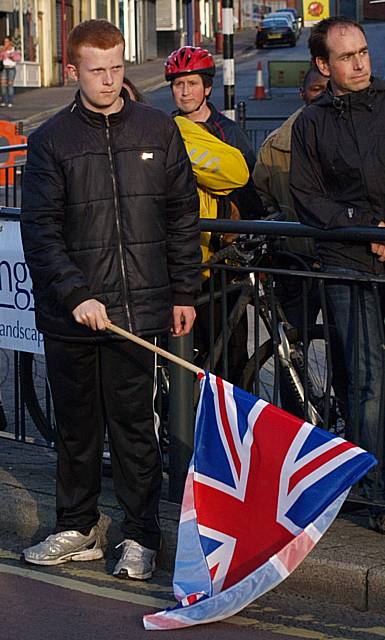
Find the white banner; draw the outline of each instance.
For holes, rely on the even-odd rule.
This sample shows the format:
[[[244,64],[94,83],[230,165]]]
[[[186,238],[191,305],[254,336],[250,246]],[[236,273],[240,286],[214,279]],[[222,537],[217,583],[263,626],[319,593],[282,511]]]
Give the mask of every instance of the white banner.
[[[20,232],[20,225],[18,221],[8,221],[0,219],[0,348],[37,353],[43,353],[43,335],[37,331],[35,324],[34,303],[32,292],[32,284],[24,258]]]

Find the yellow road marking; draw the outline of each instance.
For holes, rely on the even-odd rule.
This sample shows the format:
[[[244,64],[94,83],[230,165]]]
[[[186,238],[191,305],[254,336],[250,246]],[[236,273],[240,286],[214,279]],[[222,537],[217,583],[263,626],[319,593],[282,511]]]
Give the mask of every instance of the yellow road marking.
[[[152,596],[130,592],[103,586],[103,587],[58,575],[44,573],[40,570],[0,563],[0,573],[6,573],[77,591],[91,595],[108,598],[151,608],[163,609],[176,603],[169,600]],[[309,640],[334,640],[336,636],[316,630],[295,626],[258,620],[257,616],[258,612],[253,606],[255,618],[238,615],[228,618],[222,622],[233,625],[247,627],[255,627],[257,631],[266,631],[291,637],[303,638]],[[385,638],[385,627],[360,628],[356,627],[352,628],[344,627],[347,633],[363,632]],[[9,560],[18,559],[18,555],[11,552],[4,552],[0,550],[0,558]],[[290,618],[299,622],[306,622],[306,618],[314,623],[315,619],[308,614]],[[337,640],[354,640],[351,636],[339,636]],[[340,626],[326,623],[320,623],[325,627]],[[150,584],[143,584],[146,589],[155,586]],[[88,574],[97,573],[88,570]]]
[[[46,573],[32,569],[10,565],[0,564],[0,573],[7,573],[18,576],[36,580],[49,584],[101,597],[105,597],[113,599],[151,607],[154,607],[162,609],[173,604],[172,602],[162,599],[146,595],[112,589],[108,587],[102,587],[88,583],[84,583],[73,579]]]

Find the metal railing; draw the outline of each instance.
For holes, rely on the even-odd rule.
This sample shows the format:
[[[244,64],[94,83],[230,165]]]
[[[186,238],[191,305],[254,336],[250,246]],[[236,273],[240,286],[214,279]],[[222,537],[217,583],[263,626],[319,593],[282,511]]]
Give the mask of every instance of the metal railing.
[[[246,250],[246,260],[242,267],[235,253],[222,263],[211,265],[220,292],[221,306],[222,340],[227,349],[221,348],[221,362],[216,361],[215,350],[219,342],[211,325],[210,366],[240,386],[306,420],[363,446],[375,454],[379,462],[376,468],[349,497],[357,503],[385,506],[384,491],[385,375],[384,307],[382,301],[385,290],[385,277],[365,273],[354,275],[322,270],[318,262],[305,260],[302,256],[277,248],[277,238],[312,237],[318,241],[363,242],[384,242],[385,236],[378,228],[359,228],[322,230],[296,223],[252,221],[201,220],[202,230],[219,234],[230,233],[246,234],[243,245]],[[247,321],[249,325],[246,362],[241,377],[232,380],[231,341],[238,326],[242,305],[248,305]],[[352,302],[348,350],[344,344],[346,329],[334,317],[330,303],[330,289],[335,284],[348,286]],[[375,331],[375,362],[368,355],[374,343],[374,336],[361,336],[369,327],[367,317],[371,313],[374,320],[371,324]],[[377,396],[371,398],[367,386],[369,378],[378,378]],[[242,290],[235,302],[230,290],[238,283]],[[257,261],[250,248],[258,237]],[[215,288],[210,289],[210,299],[213,307]]]
[[[356,401],[354,415],[349,425],[343,409],[343,394],[338,388],[332,355],[336,347],[334,329],[325,303],[325,289],[337,276],[296,266],[263,261],[257,264],[251,262],[246,267],[235,263],[233,258],[211,265],[213,277],[208,280],[197,307],[203,308],[208,320],[209,344],[204,367],[287,409],[294,397],[296,414],[359,443],[364,425],[361,424],[357,399],[359,393],[358,351],[353,331],[352,348],[355,353],[355,368],[353,380]],[[0,348],[0,392],[4,417],[9,419],[0,436],[28,443],[53,446],[54,438],[43,438],[36,425],[34,413],[28,408],[31,402],[31,383],[47,426],[55,432],[43,356],[30,357],[18,352],[6,352]],[[181,500],[185,474],[192,450],[194,403],[198,392],[192,374],[170,366],[170,388],[168,402],[164,403],[161,397],[157,404],[168,437],[170,500]],[[252,234],[254,237],[312,237],[319,240],[376,241],[385,243],[385,231],[377,228],[353,228],[321,231],[295,222],[201,220],[202,229],[221,234],[232,233]],[[285,307],[279,293],[285,291],[294,279],[300,291],[301,329],[291,327],[287,332],[289,350],[302,360],[296,368],[302,391],[287,377],[282,345],[285,339],[282,330],[282,307]],[[385,279],[365,274],[359,278],[337,275],[339,281],[350,282],[357,292],[354,316],[358,308],[360,287],[368,287],[377,292],[378,312],[381,315],[379,288],[384,287]],[[239,328],[246,322],[245,362],[241,363],[241,375],[233,379],[233,355],[238,351],[231,346]],[[192,336],[185,339],[170,338],[167,348],[191,361],[194,357]],[[374,475],[374,489],[370,497],[355,495],[356,502],[383,504],[380,473]],[[319,291],[320,309],[314,325],[308,323],[310,290],[314,283]],[[378,406],[381,428],[378,430],[375,454],[380,461],[383,460],[383,437],[384,393]],[[324,371],[323,381],[315,383],[312,376],[319,367],[310,357],[319,357]],[[18,209],[0,209],[0,218],[18,220]],[[317,356],[309,355],[314,346]],[[160,385],[162,387],[162,372],[160,369]]]
[[[292,380],[287,381],[282,370],[282,337],[279,319],[281,304],[277,292],[283,277],[297,280],[302,291],[301,304],[304,330],[297,342],[305,345],[304,353],[301,408],[302,416],[313,421],[322,420],[322,425],[329,429],[336,409],[332,403],[339,403],[338,392],[333,391],[333,365],[330,343],[334,340],[325,302],[321,308],[315,334],[313,326],[308,332],[308,317],[309,287],[316,281],[320,297],[324,301],[326,284],[336,278],[332,274],[291,268],[289,273],[285,265],[239,266],[228,262],[212,265],[212,275],[200,299],[208,319],[209,348],[207,368],[226,377],[232,373],[232,345],[234,326],[239,327],[246,318],[249,326],[248,335],[247,373],[237,382],[257,394],[285,407],[288,395],[293,391]],[[45,374],[44,357],[1,350],[1,332],[4,328],[0,317],[0,437],[11,438],[27,443],[54,446],[54,423],[49,391]],[[157,408],[162,418],[169,460],[170,496],[171,500],[181,500],[184,478],[192,450],[194,401],[197,395],[192,374],[171,366],[170,371],[170,391],[168,401],[163,403],[161,392],[158,396]],[[336,230],[321,230],[296,223],[243,221],[201,220],[202,229],[220,234],[225,233],[259,234],[268,237],[311,237],[322,241],[337,240],[357,242],[385,241],[385,231],[375,228],[355,228]],[[0,188],[0,220],[18,220],[23,164],[23,160],[15,166],[0,166],[0,174],[3,178]],[[317,340],[325,351],[323,357],[326,374],[322,396],[324,414],[319,406],[314,408],[309,378],[308,346]],[[237,109],[239,122],[258,148],[269,132],[285,120],[287,116],[247,116],[245,104],[240,102]],[[362,426],[359,419],[358,351],[353,343],[355,363],[354,381],[355,409],[348,436],[360,443]],[[368,286],[378,293],[384,282],[383,278],[364,276],[351,283],[355,290],[355,317],[357,313],[360,287]],[[190,360],[194,357],[192,336],[186,339],[169,339],[168,349]],[[0,161],[6,159],[10,152],[26,150],[27,144],[0,148]],[[378,431],[378,440],[375,453],[379,459],[383,459],[383,429]],[[377,474],[374,479],[375,491],[370,501],[376,502],[382,480]],[[254,285],[245,287],[244,280],[252,274]],[[382,426],[384,413],[383,400],[378,408]],[[266,375],[271,375],[270,392],[266,391]],[[159,369],[159,386],[161,390],[164,369]],[[269,324],[269,335],[263,322],[263,312]],[[264,294],[260,291],[262,279],[267,283]],[[5,285],[0,272],[0,292]],[[234,320],[234,309],[243,318]],[[267,373],[267,362],[273,373]],[[219,336],[215,324],[221,327]],[[382,319],[382,308],[377,311]],[[240,297],[243,305],[237,305]]]
[[[268,135],[282,124],[289,116],[285,115],[282,116],[273,114],[252,116],[247,115],[246,103],[242,101],[237,104],[236,113],[237,121],[248,136],[255,150],[258,150]]]
[[[26,158],[27,144],[0,146],[0,206],[5,207],[18,207],[21,203],[21,186]],[[9,161],[10,154],[25,151],[25,156],[17,157],[15,163]]]

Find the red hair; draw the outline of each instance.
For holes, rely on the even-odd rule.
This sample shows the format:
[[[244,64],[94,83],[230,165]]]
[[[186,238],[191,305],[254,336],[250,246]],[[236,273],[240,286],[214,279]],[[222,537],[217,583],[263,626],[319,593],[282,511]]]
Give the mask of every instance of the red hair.
[[[80,23],[73,28],[68,36],[67,45],[67,53],[69,63],[75,65],[79,60],[79,49],[83,46],[93,47],[105,50],[113,48],[118,45],[125,43],[124,38],[120,30],[114,25],[108,21],[103,19],[92,19]]]

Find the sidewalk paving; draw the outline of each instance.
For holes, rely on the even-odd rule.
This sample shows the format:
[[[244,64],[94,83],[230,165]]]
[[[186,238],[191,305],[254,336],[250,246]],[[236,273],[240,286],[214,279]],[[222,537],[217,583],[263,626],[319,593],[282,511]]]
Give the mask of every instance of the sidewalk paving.
[[[4,120],[22,123],[26,134],[31,127],[37,125],[71,102],[76,90],[76,83],[71,83],[66,86],[52,87],[45,87],[20,91],[16,90],[16,95],[12,109],[0,109],[0,120]],[[164,58],[158,58],[141,64],[126,63],[126,74],[139,90],[144,92],[156,89],[166,84],[164,78]],[[234,35],[234,57],[238,58],[254,48],[255,29],[247,29]],[[214,43],[202,44],[214,54]],[[216,63],[219,67],[222,63],[222,55],[215,55]]]
[[[285,594],[297,594],[323,602],[352,606],[360,610],[383,613],[385,609],[385,537],[366,528],[366,519],[361,515],[342,515],[335,522],[322,540],[303,563],[276,591]],[[3,547],[18,553],[25,547],[38,541],[52,532],[55,516],[55,465],[56,455],[53,450],[3,439],[0,445],[0,536]],[[179,506],[167,500],[167,477],[165,477],[163,498],[160,507],[160,517],[163,536],[162,550],[159,559],[159,568],[171,572],[175,553],[179,512]],[[102,494],[100,500],[100,510],[111,518],[111,524],[108,531],[109,545],[106,559],[113,558],[115,545],[121,541],[119,525],[122,515],[115,498],[111,478],[104,476]],[[104,572],[105,563],[95,563],[97,571]]]

